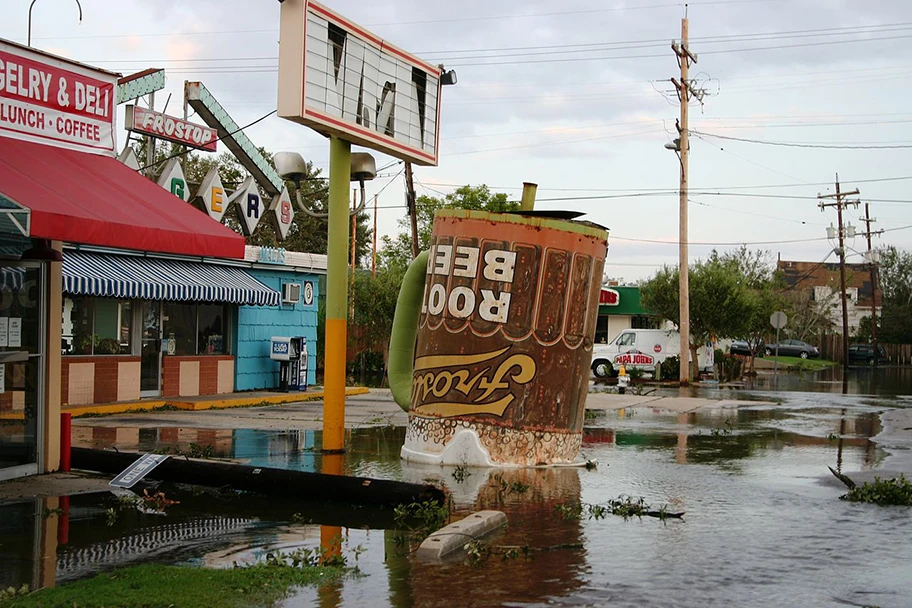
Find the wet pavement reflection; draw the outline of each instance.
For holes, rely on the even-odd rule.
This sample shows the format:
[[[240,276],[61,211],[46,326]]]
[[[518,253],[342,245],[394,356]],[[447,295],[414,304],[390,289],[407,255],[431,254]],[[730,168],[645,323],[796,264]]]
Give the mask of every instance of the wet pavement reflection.
[[[752,390],[803,391],[822,393],[862,394],[883,396],[892,395],[909,395],[912,385],[912,366],[880,366],[876,368],[869,366],[850,367],[846,373],[839,364],[821,371],[784,373],[775,376],[767,370],[756,377],[747,379],[743,384],[744,388]]]
[[[55,585],[116,566],[149,561],[225,567],[262,560],[269,551],[319,547],[323,536],[338,538],[340,554],[364,573],[327,587],[298,589],[283,606],[711,606],[912,605],[912,545],[907,542],[912,510],[838,501],[844,489],[827,471],[828,465],[848,473],[878,468],[885,455],[874,439],[880,430],[879,413],[897,405],[898,399],[791,392],[774,394],[780,404],[681,413],[646,407],[588,414],[582,457],[599,463],[596,468],[484,469],[412,465],[398,460],[405,429],[388,426],[349,432],[350,452],[330,466],[320,454],[320,432],[80,427],[73,444],[224,458],[256,465],[348,474],[445,485],[457,518],[482,508],[506,511],[510,524],[488,541],[495,545],[528,548],[529,554],[468,563],[463,555],[435,565],[414,558],[417,540],[400,530],[392,511],[309,503],[175,487],[159,487],[174,503],[161,515],[125,508],[113,493],[93,494],[0,505],[0,587]],[[687,512],[683,520],[563,518],[559,506],[601,503],[622,495],[641,497],[652,506]],[[739,397],[770,399],[771,393],[738,392]]]

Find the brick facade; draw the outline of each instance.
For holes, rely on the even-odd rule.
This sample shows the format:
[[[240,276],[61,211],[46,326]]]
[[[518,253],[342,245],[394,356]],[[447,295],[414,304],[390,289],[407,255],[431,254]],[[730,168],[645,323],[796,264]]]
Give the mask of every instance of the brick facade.
[[[141,357],[131,356],[106,355],[102,356],[66,356],[62,358],[61,371],[61,403],[65,405],[108,403],[138,399],[140,391],[138,367]],[[233,392],[234,357],[229,355],[207,355],[203,356],[164,356],[162,364],[162,397],[194,396]],[[181,377],[182,368],[186,377],[187,371],[193,369],[193,378]]]
[[[185,371],[190,368],[195,370],[196,366],[180,365],[184,363],[198,363],[198,395],[204,395],[219,394],[219,361],[225,361],[234,362],[234,357],[230,355],[205,355],[203,356],[164,356],[162,364],[162,397],[193,396],[193,391],[181,391],[181,372],[182,366]],[[233,392],[233,385],[231,389],[223,392]],[[185,387],[187,379],[183,378]]]
[[[94,370],[90,377],[82,377],[77,380],[83,381],[83,387],[90,387],[89,394],[81,393],[79,397],[74,399],[74,403],[105,403],[119,401],[119,372],[121,363],[132,363],[139,364],[141,357],[133,356],[103,355],[105,356],[63,356],[61,363],[61,404],[66,405],[71,404],[71,366],[77,365],[80,374],[89,369]]]

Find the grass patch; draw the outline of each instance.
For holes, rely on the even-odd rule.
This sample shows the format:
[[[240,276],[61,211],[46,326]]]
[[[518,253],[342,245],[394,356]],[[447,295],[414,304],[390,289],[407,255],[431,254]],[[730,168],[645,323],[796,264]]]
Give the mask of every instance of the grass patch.
[[[581,520],[585,514],[590,519],[600,520],[610,515],[619,516],[626,520],[632,517],[642,518],[643,516],[659,518],[664,521],[669,518],[682,519],[685,512],[669,512],[665,504],[659,509],[655,509],[648,505],[642,497],[636,498],[621,494],[618,499],[610,500],[603,504],[577,503],[573,502],[555,505],[556,511],[561,518],[567,520]]]
[[[226,607],[269,606],[286,596],[293,587],[315,585],[337,580],[349,570],[341,567],[295,567],[283,565],[259,564],[254,566],[225,569],[213,569],[156,565],[144,565],[115,570],[58,587],[42,589],[27,595],[0,602],[1,608],[24,607],[55,607],[82,608],[118,606],[123,607],[213,606]]]
[[[883,479],[876,477],[874,482],[868,482],[850,489],[848,493],[840,497],[843,500],[884,505],[912,506],[912,483],[901,474],[899,478]]]
[[[798,357],[782,356],[778,357],[772,356],[768,356],[764,359],[771,362],[779,361],[780,367],[785,366],[788,370],[803,371],[818,371],[835,366],[838,362],[821,359],[802,359]]]
[[[164,405],[148,408],[132,408],[119,412],[90,412],[77,415],[73,418],[97,418],[123,414],[140,414],[154,412],[180,411],[178,407],[166,404]]]

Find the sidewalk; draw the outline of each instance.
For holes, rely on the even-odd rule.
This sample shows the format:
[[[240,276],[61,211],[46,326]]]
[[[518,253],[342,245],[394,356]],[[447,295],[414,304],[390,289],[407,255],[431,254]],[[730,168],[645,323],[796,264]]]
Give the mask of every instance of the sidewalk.
[[[188,411],[250,407],[323,400],[325,395],[323,387],[311,387],[306,391],[280,392],[258,391],[188,397],[154,398],[99,404],[66,405],[61,408],[61,413],[70,413],[74,418],[87,415],[98,416],[126,413],[136,413],[167,409],[174,409]],[[365,387],[347,387],[345,392],[346,396],[362,395],[368,393],[369,389]],[[9,420],[23,419],[23,412],[18,411],[0,413],[0,419]]]
[[[706,410],[726,408],[737,408],[742,406],[775,405],[775,402],[767,401],[752,401],[731,399],[644,395],[606,393],[600,392],[598,393],[589,393],[586,402],[586,409],[595,410],[615,410],[639,407],[645,407],[685,413],[701,410]]]

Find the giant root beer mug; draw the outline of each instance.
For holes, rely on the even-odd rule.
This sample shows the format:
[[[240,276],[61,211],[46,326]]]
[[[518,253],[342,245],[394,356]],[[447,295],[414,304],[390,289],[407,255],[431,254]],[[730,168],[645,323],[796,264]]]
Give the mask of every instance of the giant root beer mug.
[[[390,353],[390,384],[397,403],[409,412],[409,422],[401,455],[405,460],[439,464],[530,466],[574,462],[580,447],[601,281],[607,247],[607,230],[594,224],[548,217],[544,214],[498,213],[447,209],[436,212],[430,250],[417,258],[407,273],[399,296]]]

